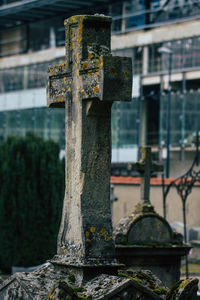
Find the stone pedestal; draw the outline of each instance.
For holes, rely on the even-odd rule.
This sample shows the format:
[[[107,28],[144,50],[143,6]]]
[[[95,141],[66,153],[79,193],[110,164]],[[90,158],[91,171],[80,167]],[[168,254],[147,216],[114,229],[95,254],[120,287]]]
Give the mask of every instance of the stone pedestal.
[[[180,269],[181,257],[187,254],[191,248],[187,245],[183,245],[181,235],[173,233],[171,228],[166,220],[153,211],[151,206],[151,212],[143,211],[142,201],[140,202],[131,215],[121,220],[115,231],[116,255],[118,261],[127,267],[131,267],[135,270],[142,270],[146,269],[150,270],[163,281],[166,286],[171,286],[180,279]]]

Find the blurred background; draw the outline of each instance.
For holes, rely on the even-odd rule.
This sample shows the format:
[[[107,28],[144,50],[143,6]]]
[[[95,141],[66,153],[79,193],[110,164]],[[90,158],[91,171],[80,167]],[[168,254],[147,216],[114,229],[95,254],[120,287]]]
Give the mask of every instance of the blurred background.
[[[0,236],[2,246],[0,250],[0,269],[9,272],[12,265],[24,265],[29,266],[41,263],[52,256],[56,249],[56,239],[64,192],[64,163],[59,159],[64,156],[65,142],[65,109],[48,109],[46,103],[46,91],[48,66],[65,61],[65,33],[63,22],[69,16],[79,14],[93,14],[97,13],[112,16],[112,36],[111,45],[113,55],[132,57],[133,64],[133,82],[132,101],[128,103],[114,103],[112,110],[112,163],[127,163],[121,174],[115,165],[111,180],[113,184],[113,216],[114,224],[123,216],[131,211],[134,205],[140,198],[138,181],[134,178],[137,174],[128,174],[128,163],[140,159],[139,149],[143,144],[152,146],[153,159],[163,163],[167,170],[166,177],[177,177],[188,171],[199,151],[200,86],[200,0],[194,0],[84,0],[0,0],[0,140],[3,146],[1,162],[0,211],[1,233],[4,224],[10,219],[10,224]],[[199,185],[197,184],[186,207],[189,227],[195,235],[194,240],[200,240],[199,199]],[[181,202],[173,189],[167,209],[169,222],[183,222]],[[37,227],[29,240],[24,232],[27,223],[41,227],[56,223],[56,227],[45,233],[44,244],[33,235],[39,233]],[[162,180],[154,182],[151,194],[152,201],[159,213],[163,213],[162,194]],[[24,154],[30,152],[37,154],[37,164],[41,165],[40,172],[33,173],[34,181],[40,182],[46,176],[42,185],[32,186],[33,179],[27,177],[32,166],[28,154],[26,162]],[[33,257],[39,244],[45,250],[52,236],[51,249],[45,253],[38,248],[38,256]],[[19,207],[24,208],[22,215],[16,213],[10,218],[14,206],[17,212]],[[176,229],[183,234],[183,223],[176,224]],[[21,240],[26,241],[21,256],[16,255],[22,247]],[[28,251],[32,240],[36,241],[31,253]],[[54,188],[46,198],[46,191],[54,186]],[[33,214],[27,215],[33,207],[37,203]],[[54,167],[48,169],[49,158]],[[9,232],[13,232],[9,236],[9,241],[4,241]],[[60,191],[54,203],[56,189]],[[6,159],[11,162],[9,165],[3,164]],[[21,239],[13,243],[14,236]],[[58,215],[50,214],[53,208]],[[54,178],[61,178],[55,185]],[[11,231],[12,227],[18,224],[15,231]],[[2,255],[12,248],[6,257]],[[31,146],[24,147],[28,142]],[[21,170],[28,170],[22,174]],[[26,189],[22,189],[26,182]],[[41,148],[36,147],[40,144]],[[5,172],[9,169],[10,173]]]
[[[58,0],[50,1],[44,0],[36,1],[26,0],[22,1],[0,0],[0,7],[0,140],[4,139],[10,135],[24,136],[28,132],[34,132],[46,139],[50,138],[58,142],[63,151],[65,146],[64,135],[64,110],[51,110],[46,107],[46,98],[45,94],[48,66],[63,61],[65,53],[64,45],[65,41],[65,33],[63,25],[64,19],[74,14],[84,14],[103,13],[113,17],[112,30],[112,50],[114,55],[131,57],[133,61],[133,101],[129,103],[115,103],[113,110],[112,130],[113,140],[113,162],[133,161],[138,159],[138,146],[145,144],[152,145],[155,159],[165,161],[167,145],[167,103],[170,71],[171,122],[170,135],[170,152],[171,160],[176,160],[176,166],[171,169],[171,175],[176,176],[180,169],[186,167],[193,158],[194,146],[194,136],[198,130],[199,109],[200,55],[200,0],[146,0],[113,1],[109,0],[77,1]],[[167,48],[170,52],[166,52]]]

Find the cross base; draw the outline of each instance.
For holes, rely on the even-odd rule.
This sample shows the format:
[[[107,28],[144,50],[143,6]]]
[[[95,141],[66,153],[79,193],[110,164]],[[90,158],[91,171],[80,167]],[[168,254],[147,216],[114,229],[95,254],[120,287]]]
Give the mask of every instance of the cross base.
[[[148,203],[146,204],[144,203],[142,207],[142,212],[145,213],[154,213],[155,212],[154,207],[154,206],[150,204],[152,203]]]
[[[116,263],[116,260],[111,261],[99,262],[98,259],[85,263],[81,263],[74,261],[63,261],[63,256],[62,258],[61,256],[59,261],[59,256],[56,256],[56,260],[52,260],[49,262],[54,265],[55,269],[65,273],[68,278],[73,277],[75,281],[74,283],[78,286],[81,286],[87,282],[98,276],[102,274],[115,275],[119,274],[117,273],[118,269],[125,265]]]

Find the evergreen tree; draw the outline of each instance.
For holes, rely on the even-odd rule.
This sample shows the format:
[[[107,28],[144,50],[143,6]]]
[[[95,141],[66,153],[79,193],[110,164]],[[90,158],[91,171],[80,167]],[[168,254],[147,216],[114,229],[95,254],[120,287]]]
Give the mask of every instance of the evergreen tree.
[[[39,264],[52,257],[56,252],[57,236],[60,222],[64,192],[64,161],[59,160],[59,147],[54,141],[45,141],[38,137],[30,135],[23,138],[15,137],[11,137],[0,144],[0,241],[0,269],[9,273],[11,266],[31,266]]]

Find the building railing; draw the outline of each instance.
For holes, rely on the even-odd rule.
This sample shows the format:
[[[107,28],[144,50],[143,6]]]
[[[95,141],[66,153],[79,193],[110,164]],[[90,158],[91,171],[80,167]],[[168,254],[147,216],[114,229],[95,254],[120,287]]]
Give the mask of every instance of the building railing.
[[[186,20],[190,18],[199,17],[200,13],[200,0],[195,0],[191,2],[181,1],[177,4],[169,2],[166,6],[167,1],[158,3],[152,1],[152,9],[143,9],[139,11],[132,13],[128,13],[118,16],[113,16],[113,20],[112,29],[113,33],[118,34],[140,29],[148,29],[164,25],[167,23],[174,22],[181,20]]]
[[[132,6],[126,9],[128,11],[133,10],[133,13],[126,12],[122,14],[116,15],[111,11],[110,15],[111,15],[113,19],[112,26],[112,34],[119,34],[142,29],[144,30],[164,25],[167,23],[183,21],[192,18],[200,18],[200,0],[194,0],[190,2],[182,1],[177,4],[170,4],[164,5],[162,1],[152,1],[151,9],[145,9],[143,3],[143,9],[136,11],[135,5],[135,1],[130,2]],[[42,43],[37,45],[37,39],[34,39],[34,43],[31,44],[29,41],[30,37],[29,30],[23,29],[24,30],[21,36],[18,37],[14,36],[8,39],[9,40],[4,39],[5,31],[2,39],[0,31],[0,57],[11,55],[18,53],[22,53],[30,51],[36,51],[48,48],[52,46],[50,33],[46,35],[43,39],[40,39],[39,43]],[[65,41],[64,26],[59,28],[54,27],[55,35],[55,45],[59,47],[65,45]],[[10,49],[10,44],[13,44],[13,49],[15,50]],[[8,45],[8,49],[4,46]],[[142,7],[142,3],[140,6]],[[166,3],[167,1],[163,2]]]

